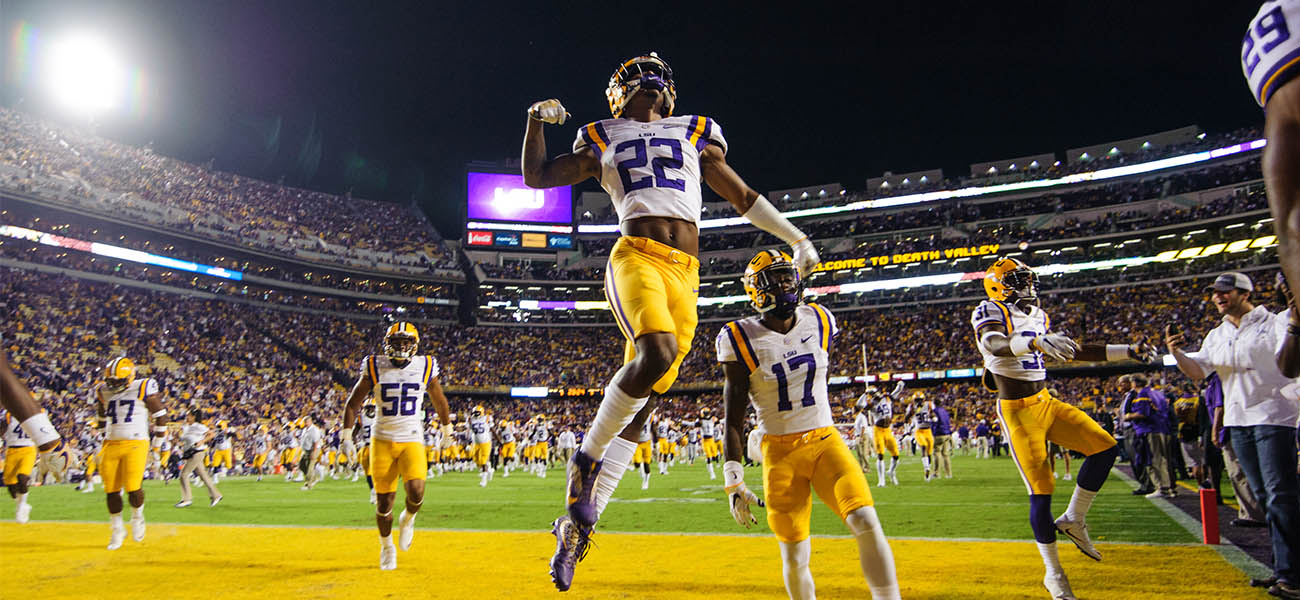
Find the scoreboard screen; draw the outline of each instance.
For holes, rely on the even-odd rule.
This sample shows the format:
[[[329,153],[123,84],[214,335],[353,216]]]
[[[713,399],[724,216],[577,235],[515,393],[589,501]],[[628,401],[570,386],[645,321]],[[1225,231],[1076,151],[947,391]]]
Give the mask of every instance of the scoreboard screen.
[[[503,221],[517,223],[555,223],[572,224],[573,204],[571,186],[563,186],[546,189],[534,189],[524,185],[523,175],[493,173],[469,172],[467,176],[467,219],[475,220]]]

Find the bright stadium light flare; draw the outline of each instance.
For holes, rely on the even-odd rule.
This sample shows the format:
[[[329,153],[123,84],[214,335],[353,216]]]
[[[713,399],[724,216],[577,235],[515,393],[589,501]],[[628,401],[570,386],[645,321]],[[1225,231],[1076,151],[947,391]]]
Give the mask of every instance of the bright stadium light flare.
[[[45,69],[51,93],[58,103],[70,110],[89,117],[101,114],[117,106],[123,96],[125,83],[125,69],[114,48],[100,37],[87,33],[73,33],[52,41],[46,55]]]

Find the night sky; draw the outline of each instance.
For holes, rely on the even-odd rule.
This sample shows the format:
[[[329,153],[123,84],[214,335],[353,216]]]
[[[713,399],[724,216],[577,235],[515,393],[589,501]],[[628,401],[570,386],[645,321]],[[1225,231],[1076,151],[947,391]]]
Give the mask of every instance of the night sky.
[[[722,125],[730,143],[729,162],[759,191],[838,181],[859,191],[871,175],[940,167],[950,176],[966,174],[969,163],[1064,149],[1194,124],[1215,132],[1263,123],[1243,80],[1239,60],[1241,36],[1259,4],[1250,2],[837,3],[820,9],[810,2],[787,2],[784,10],[763,10],[763,3],[558,3],[430,2],[403,4],[347,2],[80,2],[0,0],[7,68],[12,75],[12,30],[23,22],[46,36],[73,25],[95,29],[122,45],[128,61],[145,74],[144,109],[107,114],[98,125],[101,134],[136,145],[150,142],[161,153],[239,173],[332,192],[353,189],[357,196],[404,202],[416,199],[447,238],[461,237],[465,162],[518,157],[527,106],[536,100],[557,96],[578,122],[546,129],[553,154],[567,149],[579,124],[609,116],[603,93],[609,74],[622,59],[655,49],[677,74],[678,113],[710,115]],[[6,78],[0,101],[28,112],[50,113],[48,102],[33,85]]]

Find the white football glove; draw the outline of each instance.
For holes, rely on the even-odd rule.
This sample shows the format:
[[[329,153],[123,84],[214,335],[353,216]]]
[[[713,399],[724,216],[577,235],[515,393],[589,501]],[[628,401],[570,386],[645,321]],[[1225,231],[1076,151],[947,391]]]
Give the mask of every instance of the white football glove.
[[[530,117],[546,123],[560,125],[564,124],[567,119],[570,116],[558,99],[547,99],[533,104],[527,111]]]
[[[793,257],[793,261],[799,273],[801,280],[806,280],[820,260],[819,255],[813,244],[809,238],[805,237],[792,245]]]
[[[1033,338],[1033,344],[1043,355],[1052,360],[1062,362],[1071,361],[1080,347],[1076,342],[1064,335],[1048,333],[1044,335]]]
[[[723,466],[725,486],[723,490],[727,493],[731,513],[736,522],[747,529],[758,522],[751,511],[751,505],[764,506],[764,502],[745,486],[743,479],[743,468],[738,461],[727,461]]]

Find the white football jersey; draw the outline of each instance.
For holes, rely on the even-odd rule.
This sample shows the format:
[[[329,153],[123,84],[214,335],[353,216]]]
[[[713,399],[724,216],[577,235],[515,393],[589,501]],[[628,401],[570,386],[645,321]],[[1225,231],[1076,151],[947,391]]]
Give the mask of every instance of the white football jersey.
[[[651,442],[653,440],[650,420],[649,422],[648,418],[639,431],[638,442],[643,443]]]
[[[716,422],[713,417],[708,417],[700,420],[700,427],[702,435],[705,439],[711,439],[715,437]]]
[[[375,418],[366,416],[365,411],[361,410],[359,417],[360,429],[357,441],[359,445],[368,445],[372,439],[374,426]]]
[[[157,381],[150,378],[134,379],[122,392],[112,393],[102,384],[96,387],[94,393],[98,402],[100,395],[107,399],[105,404],[108,423],[106,429],[105,440],[143,440],[149,438],[150,417],[148,409],[144,400],[146,396],[158,393],[159,387]]]
[[[931,403],[927,401],[922,401],[913,405],[912,410],[912,424],[914,429],[927,429],[931,428]]]
[[[1008,336],[1023,336],[1034,337],[1044,335],[1050,331],[1050,318],[1040,307],[1032,306],[1029,313],[1022,312],[1017,306],[993,300],[985,300],[978,305],[972,314],[971,322],[977,333],[981,326],[990,323],[1000,323],[1005,325]],[[995,356],[976,341],[982,356],[985,369],[995,374],[1024,381],[1043,381],[1047,376],[1042,353],[1033,352],[1017,357],[1007,357]]]
[[[657,425],[657,436],[660,438],[668,438],[670,430],[670,425],[667,419],[661,419]]]
[[[888,395],[883,395],[871,408],[874,425],[880,427],[891,427],[893,419],[893,399]]]
[[[1300,0],[1271,0],[1264,3],[1250,24],[1242,41],[1241,60],[1244,75],[1258,104],[1263,107],[1274,92],[1300,73],[1300,26]]]
[[[377,409],[373,432],[374,440],[397,442],[423,442],[423,399],[430,383],[440,373],[437,361],[431,356],[424,355],[412,357],[404,366],[398,367],[388,356],[372,355],[363,360],[363,376],[369,376],[374,383],[373,392]]]
[[[475,444],[488,443],[491,441],[490,427],[491,423],[488,416],[479,416],[470,418],[469,427],[473,436],[473,441]]]
[[[5,447],[10,448],[34,446],[34,442],[23,430],[19,421],[8,413],[6,411],[0,419],[0,424],[4,425],[4,433],[3,437]]]
[[[508,424],[501,428],[501,434],[503,443],[511,443],[515,442],[515,428],[513,424]]]
[[[719,125],[710,118],[699,116],[676,116],[645,123],[627,119],[608,119],[591,123],[579,129],[573,148],[574,153],[589,146],[601,162],[600,183],[610,196],[621,225],[631,219],[649,216],[672,217],[695,223],[699,220],[702,206],[700,154],[710,143],[719,146],[725,154],[727,145]]]
[[[550,435],[549,428],[549,424],[540,421],[535,427],[533,441],[538,444],[549,442]]]
[[[797,306],[794,325],[785,335],[769,329],[755,316],[728,323],[717,336],[716,345],[719,362],[741,362],[749,371],[750,388],[749,397],[756,410],[760,425],[767,433],[778,436],[834,425],[827,390],[830,343],[838,331],[835,319],[828,311],[816,304]]]

